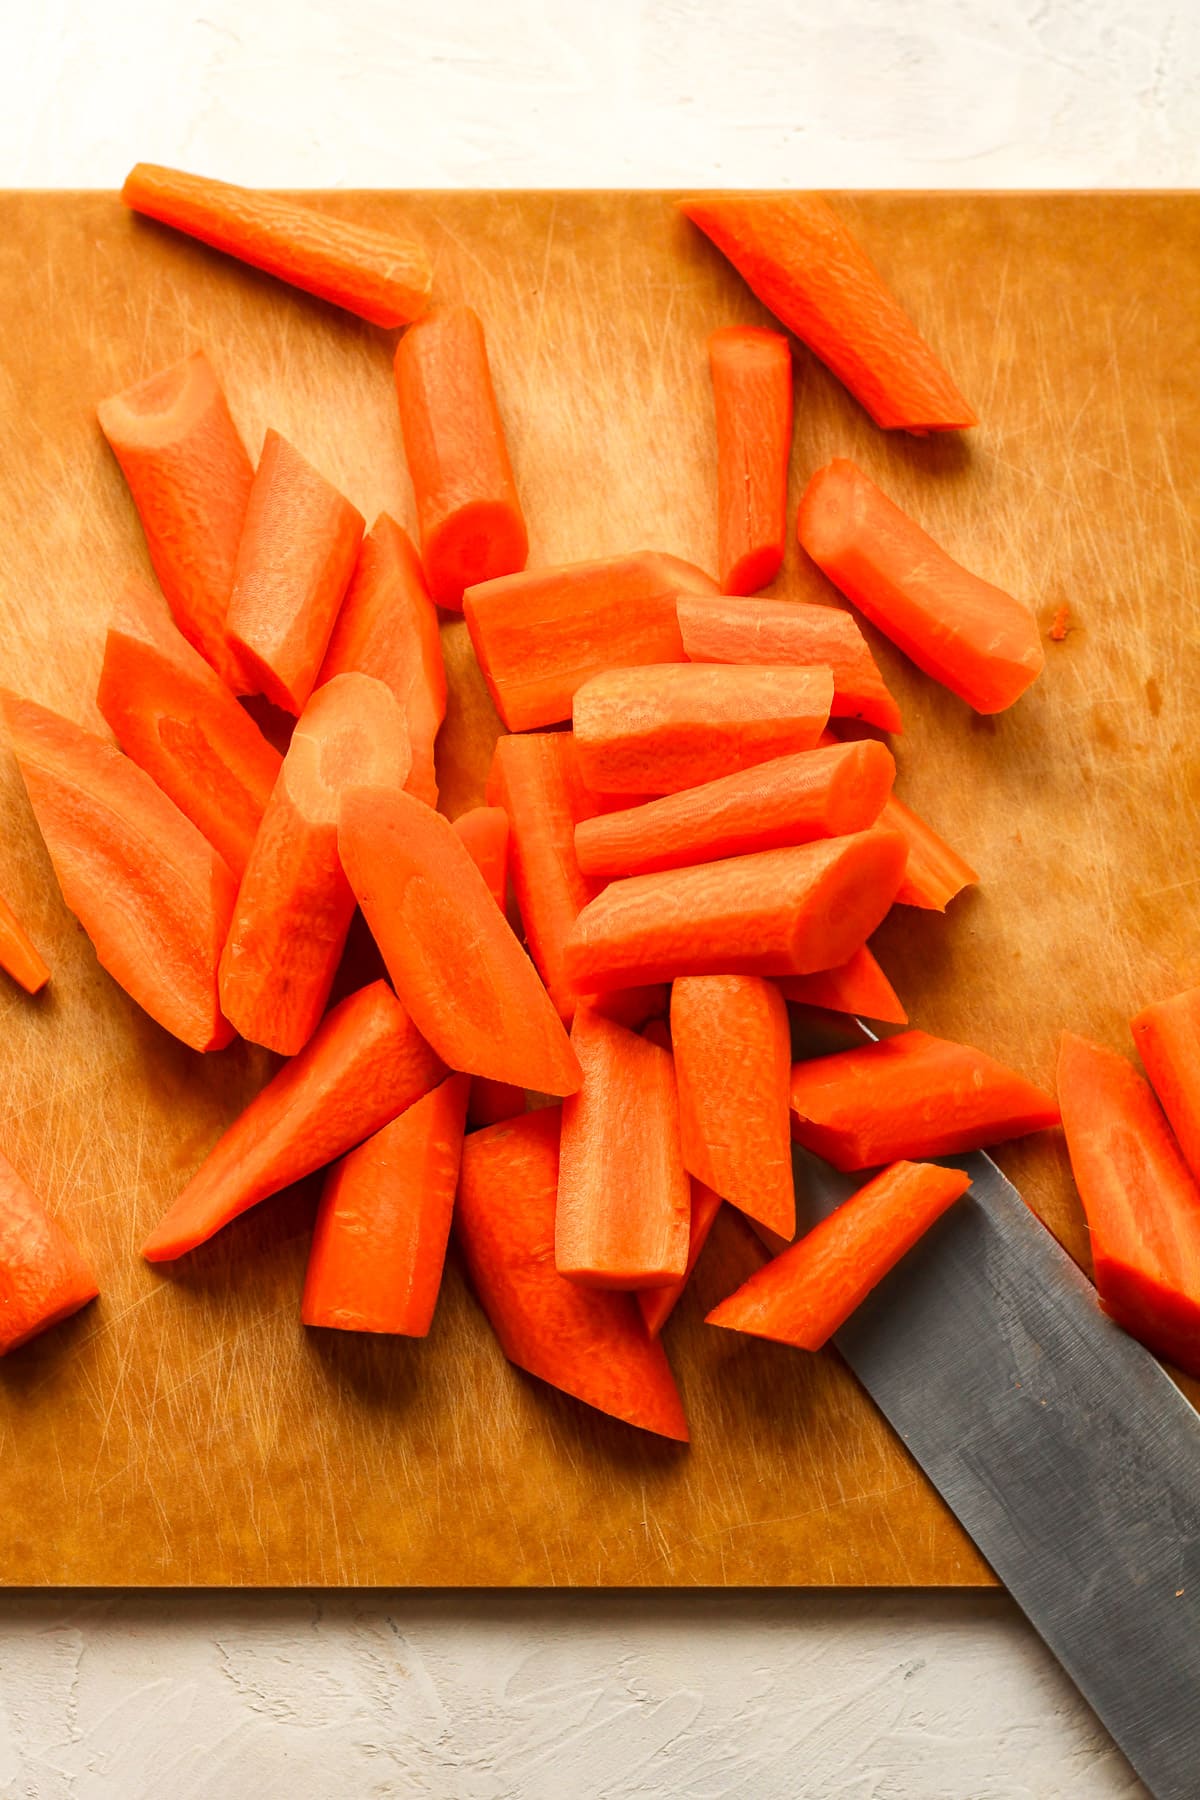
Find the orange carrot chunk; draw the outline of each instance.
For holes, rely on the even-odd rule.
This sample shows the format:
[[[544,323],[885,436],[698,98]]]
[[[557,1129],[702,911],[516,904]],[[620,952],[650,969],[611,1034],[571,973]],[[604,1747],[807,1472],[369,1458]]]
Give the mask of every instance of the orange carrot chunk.
[[[1166,1113],[1181,1150],[1194,1175],[1200,1182],[1200,989],[1192,989],[1167,1000],[1148,1005],[1131,1022],[1133,1038],[1157,1097]]]
[[[353,993],[329,1012],[303,1050],[283,1067],[223,1134],[143,1246],[142,1255],[151,1262],[171,1260],[197,1247],[250,1207],[340,1157],[403,1112],[445,1079],[447,1071],[385,982],[379,980]]]
[[[880,1022],[907,1024],[908,1016],[894,989],[870,949],[865,944],[843,964],[835,968],[806,975],[783,978],[777,984],[785,1000]]]
[[[5,1157],[0,1154],[0,1356],[4,1356],[82,1308],[100,1292],[96,1280],[86,1260]]]
[[[657,1337],[677,1304],[694,1270],[722,1204],[721,1196],[693,1177],[690,1183],[691,1209],[690,1213],[688,1257],[683,1276],[676,1280],[658,1287],[637,1289],[636,1297],[647,1333],[652,1338]]]
[[[749,595],[768,585],[778,574],[785,553],[788,473],[792,438],[792,370],[789,343],[781,333],[745,326],[720,327],[709,336],[708,347],[715,408],[718,474],[718,556],[720,587],[725,594]]]
[[[432,268],[423,246],[407,236],[368,229],[288,199],[156,165],[138,163],[126,178],[121,197],[126,205],[296,287],[385,328],[403,325],[425,310],[432,283]]]
[[[476,313],[467,306],[436,306],[402,337],[395,353],[394,371],[406,457],[417,506],[422,558],[431,593],[439,605],[461,610],[465,588],[524,569],[528,540],[491,375],[483,327]]]
[[[814,194],[712,194],[681,201],[682,210],[734,265],[756,296],[826,364],[880,427],[919,433],[975,426],[977,418],[859,244],[825,201]]]
[[[796,1243],[758,1270],[736,1291],[707,1315],[707,1323],[811,1351],[820,1350],[890,1270],[910,1251],[919,1239],[971,1184],[965,1172],[929,1164],[899,1160],[883,1170]]]
[[[879,817],[880,826],[903,834],[908,846],[908,860],[904,880],[896,897],[897,903],[943,912],[951,900],[966,887],[977,883],[979,877],[969,864],[938,835],[930,825],[892,794],[886,802]]]
[[[483,806],[461,815],[454,821],[454,828],[466,846],[502,913],[506,913],[507,903],[510,832],[508,814],[501,807]],[[467,1114],[469,1123],[475,1127],[488,1126],[525,1113],[527,1103],[525,1090],[507,1082],[476,1076],[471,1080]]]
[[[683,1408],[661,1345],[647,1335],[632,1295],[582,1286],[557,1273],[552,1255],[559,1167],[560,1108],[543,1109],[472,1135],[464,1144],[454,1227],[475,1291],[508,1360],[546,1383],[622,1421],[684,1443],[689,1438]]]
[[[239,545],[253,481],[253,469],[212,368],[203,352],[196,353],[101,403],[97,409],[100,425],[121,467],[139,515],[153,567],[180,631],[236,694],[247,691],[245,679],[225,639],[225,625]]]
[[[15,912],[5,899],[0,895],[0,967],[29,994],[37,994],[50,979],[50,971]]]

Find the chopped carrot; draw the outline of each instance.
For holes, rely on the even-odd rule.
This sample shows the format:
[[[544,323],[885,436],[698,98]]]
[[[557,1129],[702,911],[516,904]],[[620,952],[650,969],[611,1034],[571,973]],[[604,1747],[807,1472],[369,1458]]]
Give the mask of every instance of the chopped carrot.
[[[29,700],[4,692],[0,697],[17,762],[65,902],[91,940],[99,962],[135,1002],[168,1031],[201,1052],[224,1047],[233,1035],[218,1006],[217,967],[237,888],[229,868],[204,837],[140,768],[110,743]]]
[[[907,1024],[908,1015],[878,962],[865,944],[843,964],[835,968],[806,975],[779,979],[778,986],[785,1000],[886,1023]]]
[[[683,1275],[677,1280],[659,1287],[638,1289],[636,1296],[646,1330],[651,1338],[657,1337],[677,1304],[694,1270],[722,1204],[721,1196],[693,1177],[690,1182],[691,1209],[690,1213],[688,1258]]]
[[[207,356],[199,351],[99,404],[99,423],[121,467],[140,518],[152,564],[179,629],[235,693],[246,692],[246,683],[225,639],[225,624],[240,540],[253,480],[253,468]]]
[[[903,834],[908,846],[908,859],[904,880],[895,898],[898,903],[941,912],[965,887],[976,884],[979,878],[969,864],[939,836],[929,824],[892,794],[886,802],[879,817],[880,826]]]
[[[918,433],[962,429],[977,424],[977,418],[855,238],[821,197],[802,194],[727,193],[684,199],[681,208],[732,263],[758,298],[820,358],[863,406],[878,426]]]
[[[718,555],[720,587],[725,594],[749,595],[770,584],[779,572],[785,553],[788,474],[792,437],[792,372],[790,346],[783,334],[750,326],[728,326],[710,333],[708,345],[715,411],[718,472]]]
[[[454,821],[454,828],[470,853],[502,913],[506,913],[507,901],[510,828],[507,814],[501,807],[483,806],[461,815]],[[510,1083],[475,1075],[471,1082],[467,1117],[473,1127],[488,1126],[525,1113],[527,1103],[525,1090]]]
[[[1058,642],[1064,641],[1071,629],[1069,608],[1064,603],[1056,609],[1050,629],[1048,634],[1053,641]]]
[[[524,569],[528,551],[527,531],[513,476],[491,374],[483,327],[476,313],[467,306],[441,306],[428,311],[401,339],[395,354],[394,371],[406,457],[416,499],[422,558],[431,593],[440,606],[461,610],[465,588]]]
[[[446,1070],[385,982],[379,980],[353,993],[329,1012],[302,1051],[281,1068],[217,1142],[143,1246],[142,1255],[151,1262],[174,1259],[197,1247],[250,1207],[335,1160],[398,1116],[446,1078]]]
[[[528,1373],[599,1410],[632,1425],[686,1443],[688,1435],[684,1413],[662,1346],[647,1334],[631,1294],[584,1287],[559,1275],[553,1257],[559,1164],[560,1109],[555,1106],[474,1134],[465,1141],[453,1227],[476,1293],[508,1360]]]
[[[1131,1020],[1132,1035],[1146,1071],[1194,1176],[1200,1181],[1200,989],[1191,989],[1164,1001],[1150,1004]]]
[[[369,229],[295,201],[173,169],[141,163],[126,178],[121,197],[127,206],[298,288],[382,327],[402,326],[426,308],[432,283],[432,267],[423,246],[408,236]]]
[[[50,979],[50,972],[17,915],[6,900],[0,895],[0,967],[29,994],[37,994]]]
[[[0,1358],[79,1310],[99,1294],[98,1284],[87,1261],[6,1158],[0,1155]]]

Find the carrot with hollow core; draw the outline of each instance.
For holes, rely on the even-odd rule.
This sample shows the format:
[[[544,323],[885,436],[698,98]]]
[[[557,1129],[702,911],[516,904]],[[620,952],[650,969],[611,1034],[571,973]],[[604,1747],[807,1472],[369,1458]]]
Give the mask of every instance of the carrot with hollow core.
[[[501,807],[483,806],[461,815],[454,821],[454,828],[470,853],[502,913],[506,914],[507,902],[510,828],[507,814]],[[488,1126],[522,1114],[526,1111],[526,1094],[522,1087],[476,1075],[471,1081],[468,1103],[468,1120],[473,1127]]]
[[[779,572],[785,552],[788,473],[792,438],[792,370],[789,343],[782,334],[754,327],[730,325],[710,333],[708,346],[715,412],[718,476],[718,562],[721,591],[730,595],[750,595],[769,584]]]
[[[908,859],[904,878],[895,902],[941,912],[966,887],[977,883],[979,878],[969,864],[939,836],[929,824],[893,794],[886,801],[879,818],[880,826],[901,833],[908,846]]]
[[[225,622],[254,472],[212,368],[204,352],[199,352],[98,404],[98,420],[122,470],[139,515],[153,567],[179,629],[235,693],[246,692],[246,682],[225,638]]]
[[[657,1287],[637,1290],[636,1296],[646,1330],[651,1338],[657,1337],[674,1309],[690,1279],[723,1202],[721,1196],[693,1177],[690,1182],[691,1209],[690,1213],[688,1258],[683,1275],[676,1281]]]
[[[369,229],[288,199],[162,166],[140,163],[127,175],[121,198],[130,209],[161,222],[300,289],[383,327],[402,326],[425,309],[432,285],[432,267],[423,246],[408,236]]]
[[[32,995],[40,991],[50,979],[50,972],[17,915],[5,899],[0,895],[0,967],[28,993]]]
[[[87,1261],[5,1157],[0,1154],[0,1358],[79,1310],[99,1294],[98,1284]]]
[[[873,953],[865,944],[840,966],[806,975],[781,978],[777,984],[785,1000],[886,1023],[907,1024],[908,1015]]]
[[[1155,1092],[1169,1120],[1181,1150],[1194,1175],[1200,1182],[1200,989],[1192,989],[1166,1000],[1148,1005],[1131,1020],[1132,1035]]]

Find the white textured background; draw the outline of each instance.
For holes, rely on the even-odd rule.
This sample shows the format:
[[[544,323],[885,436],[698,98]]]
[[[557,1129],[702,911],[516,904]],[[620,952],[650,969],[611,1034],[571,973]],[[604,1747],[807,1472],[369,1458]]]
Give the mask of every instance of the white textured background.
[[[406,1800],[1129,1800],[1143,1791],[1027,1627],[1002,1595],[558,1595],[18,1595],[0,1599],[0,1800]],[[170,0],[7,0],[0,91],[0,185],[115,186],[138,157],[278,185],[516,185],[1141,186],[1200,184],[1200,9],[1195,0],[521,0],[218,0],[183,7]]]

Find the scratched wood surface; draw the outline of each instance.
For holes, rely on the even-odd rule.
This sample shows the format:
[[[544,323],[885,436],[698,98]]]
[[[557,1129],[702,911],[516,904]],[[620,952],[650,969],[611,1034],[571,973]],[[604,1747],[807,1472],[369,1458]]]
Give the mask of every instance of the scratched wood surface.
[[[202,1059],[140,1015],[102,971],[58,897],[10,756],[0,756],[0,880],[52,962],[54,985],[40,1001],[0,995],[0,1144],[95,1257],[104,1297],[77,1320],[0,1365],[0,1580],[10,1583],[981,1584],[989,1572],[833,1353],[812,1358],[702,1328],[702,1313],[749,1271],[756,1253],[736,1218],[724,1217],[667,1337],[695,1432],[690,1451],[653,1441],[558,1397],[505,1365],[452,1256],[435,1326],[426,1343],[386,1342],[302,1330],[297,1312],[315,1184],[266,1203],[184,1262],[151,1271],[136,1246],[213,1139],[264,1078],[270,1059],[245,1045]],[[840,202],[980,410],[984,425],[964,441],[881,435],[821,368],[797,352],[794,490],[833,453],[854,456],[971,567],[1032,599],[1044,628],[1067,606],[1070,634],[1048,645],[1046,676],[1010,716],[984,722],[876,645],[905,713],[900,787],[978,865],[983,885],[943,919],[898,909],[876,943],[917,1023],[975,1041],[1046,1082],[1063,1023],[1127,1049],[1125,1019],[1142,1002],[1200,980],[1197,703],[1200,199],[1184,196],[1067,197],[851,196]],[[0,196],[0,497],[5,529],[0,598],[6,681],[92,725],[106,613],[127,571],[146,563],[136,517],[94,420],[94,401],[201,344],[209,350],[253,455],[273,424],[319,464],[364,511],[413,516],[390,382],[390,338],[128,215],[107,195]],[[472,302],[484,317],[537,563],[654,545],[712,566],[714,462],[704,337],[716,324],[764,317],[736,277],[660,196],[326,195],[331,212],[420,230],[436,252],[438,295]],[[444,631],[454,696],[439,755],[448,812],[476,802],[495,726],[459,622]],[[1061,1143],[1053,1136],[1002,1152],[1000,1161],[1073,1254],[1087,1251]],[[779,593],[833,597],[792,546]]]

